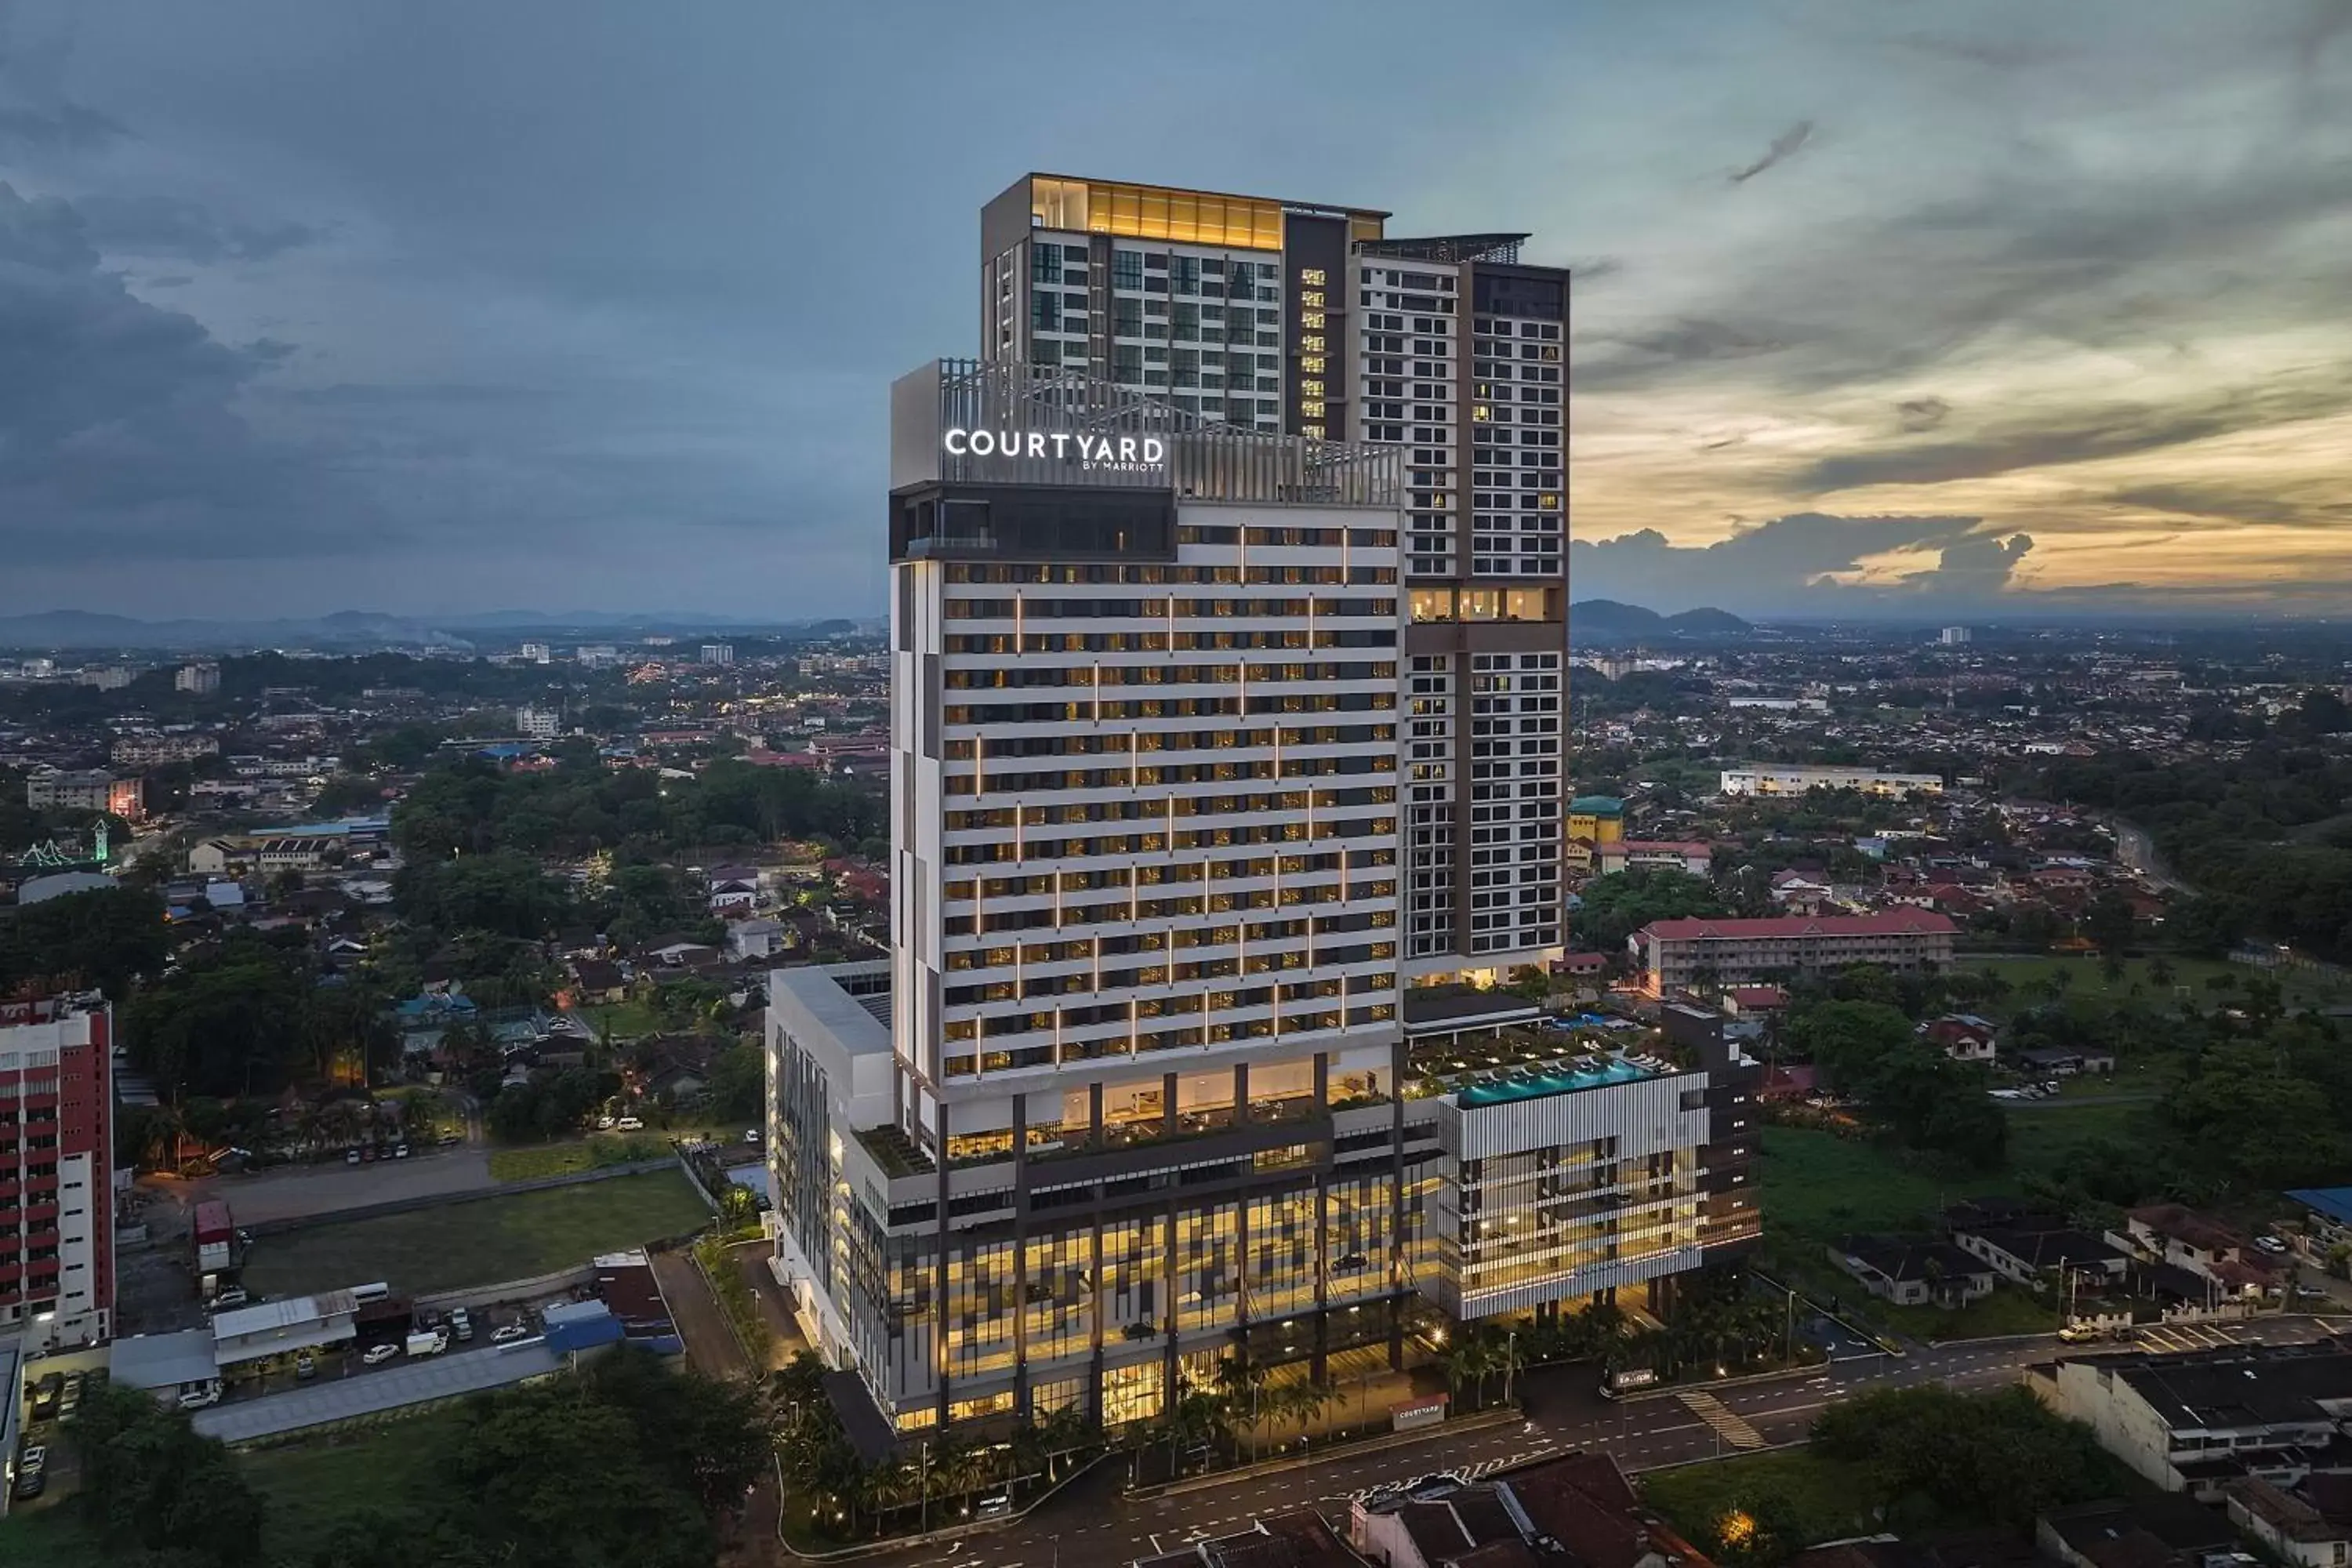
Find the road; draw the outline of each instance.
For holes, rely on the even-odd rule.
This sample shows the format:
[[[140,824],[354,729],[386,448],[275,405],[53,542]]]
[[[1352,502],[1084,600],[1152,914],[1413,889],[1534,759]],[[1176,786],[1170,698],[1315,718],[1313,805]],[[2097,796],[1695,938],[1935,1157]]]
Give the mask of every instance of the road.
[[[2156,847],[2152,837],[2146,830],[2120,818],[2114,818],[2111,823],[2116,837],[2116,858],[2125,866],[2147,878],[2151,883],[2162,890],[2186,894],[2194,890],[2171,873]]]
[[[1802,1440],[1819,1411],[1832,1402],[1878,1388],[1938,1381],[1960,1389],[1990,1389],[2015,1381],[2021,1367],[2056,1352],[2054,1336],[1921,1350],[1903,1358],[1877,1353],[1833,1363],[1813,1373],[1700,1391],[1670,1392],[1612,1404],[1596,1396],[1591,1368],[1579,1365],[1529,1375],[1525,1422],[1468,1434],[1434,1433],[1424,1442],[1158,1499],[1123,1499],[1124,1464],[1112,1459],[1017,1524],[958,1543],[929,1544],[859,1560],[876,1565],[945,1564],[952,1568],[1030,1568],[1124,1563],[1201,1539],[1246,1530],[1259,1515],[1315,1507],[1344,1532],[1349,1498],[1368,1489],[1441,1469],[1471,1478],[1570,1450],[1602,1448],[1634,1471]],[[2241,1324],[2159,1331],[2150,1348],[2175,1350],[2234,1342],[2278,1342],[2315,1338],[2322,1331],[2311,1319],[2294,1318]]]

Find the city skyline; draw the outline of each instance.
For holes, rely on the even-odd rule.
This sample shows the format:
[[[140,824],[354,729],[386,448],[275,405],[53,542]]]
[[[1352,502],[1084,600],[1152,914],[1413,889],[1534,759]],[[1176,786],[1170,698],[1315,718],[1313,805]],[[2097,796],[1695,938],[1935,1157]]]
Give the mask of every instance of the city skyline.
[[[1114,110],[1151,124],[1216,100],[1222,133],[1119,148],[1122,171],[1169,184],[1390,205],[1404,232],[1531,227],[1530,260],[1572,267],[1571,595],[1747,614],[1989,618],[2132,611],[2337,611],[2352,595],[2352,560],[2326,531],[2352,518],[2336,479],[2352,431],[2335,248],[2352,203],[2340,89],[2352,72],[2352,6],[2313,0],[2240,17],[2201,5],[1968,6],[1929,12],[1699,5],[1654,17],[1601,5],[1490,5],[1463,65],[1440,67],[1331,5],[1204,12],[1137,78],[1137,36],[1076,9],[1033,13],[1058,63],[1039,80],[1023,34],[950,8],[820,18],[719,6],[696,20],[524,5],[485,16],[428,6],[394,22],[309,7],[0,6],[0,311],[34,369],[0,397],[0,524],[21,606],[148,615],[688,608],[781,617],[879,610],[870,477],[882,467],[887,379],[920,355],[971,343],[969,248],[919,244],[1025,169],[1086,168]]]

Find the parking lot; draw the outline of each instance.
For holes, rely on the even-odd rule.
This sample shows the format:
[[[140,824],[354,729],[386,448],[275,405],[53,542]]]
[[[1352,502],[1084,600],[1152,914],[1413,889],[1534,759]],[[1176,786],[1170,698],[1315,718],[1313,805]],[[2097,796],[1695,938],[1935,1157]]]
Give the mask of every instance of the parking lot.
[[[222,1404],[255,1399],[316,1384],[367,1377],[416,1363],[420,1358],[409,1356],[395,1344],[393,1353],[372,1364],[366,1359],[368,1347],[356,1342],[348,1345],[322,1348],[312,1352],[312,1376],[301,1377],[295,1356],[280,1357],[259,1368],[236,1373],[224,1384]],[[461,1341],[452,1334],[446,1354],[491,1346],[499,1329],[517,1326],[537,1333],[540,1310],[551,1303],[571,1300],[569,1294],[558,1294],[540,1302],[467,1310],[474,1334],[470,1341]],[[415,1332],[449,1323],[447,1312],[421,1314]]]

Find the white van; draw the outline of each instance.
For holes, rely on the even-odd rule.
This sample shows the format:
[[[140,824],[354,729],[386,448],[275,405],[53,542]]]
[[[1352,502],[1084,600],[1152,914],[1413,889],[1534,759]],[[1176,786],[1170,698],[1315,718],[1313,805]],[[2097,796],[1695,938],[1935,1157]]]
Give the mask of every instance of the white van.
[[[634,1116],[622,1116],[614,1123],[616,1130],[624,1131],[631,1131],[642,1130],[645,1124],[640,1118]]]

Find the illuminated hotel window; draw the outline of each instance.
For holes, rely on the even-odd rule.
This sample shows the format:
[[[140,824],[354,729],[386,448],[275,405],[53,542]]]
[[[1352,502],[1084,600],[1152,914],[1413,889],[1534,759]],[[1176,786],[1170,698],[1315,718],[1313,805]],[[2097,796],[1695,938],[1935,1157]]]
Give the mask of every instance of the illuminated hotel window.
[[[1322,331],[1326,325],[1325,313],[1319,310],[1310,310],[1302,312],[1302,328],[1312,331]]]
[[[1298,275],[1300,285],[1320,287],[1327,281],[1324,268],[1301,268]]]
[[[1320,375],[1326,368],[1324,355],[1302,355],[1301,365],[1302,372]]]

